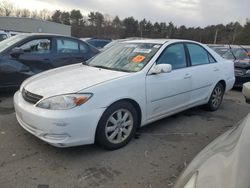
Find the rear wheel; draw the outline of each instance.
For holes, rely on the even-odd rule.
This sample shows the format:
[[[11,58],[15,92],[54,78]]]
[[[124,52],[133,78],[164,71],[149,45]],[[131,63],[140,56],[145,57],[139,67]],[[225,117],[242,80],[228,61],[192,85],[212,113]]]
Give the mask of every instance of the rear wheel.
[[[221,104],[224,94],[224,90],[225,90],[223,85],[221,84],[223,83],[217,83],[210,97],[209,101],[206,106],[208,110],[213,111],[217,110]]]
[[[104,113],[99,121],[96,133],[96,143],[102,147],[102,148],[112,150],[117,149],[124,146],[131,140],[135,133],[138,122],[138,119],[136,111],[134,107],[129,103],[122,101],[114,104],[109,107]]]

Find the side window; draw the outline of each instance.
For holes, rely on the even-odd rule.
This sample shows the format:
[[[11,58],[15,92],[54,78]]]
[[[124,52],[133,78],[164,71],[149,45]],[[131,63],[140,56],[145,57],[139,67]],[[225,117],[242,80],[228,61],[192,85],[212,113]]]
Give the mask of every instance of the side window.
[[[77,53],[79,52],[79,48],[78,43],[79,42],[67,39],[63,39],[63,38],[61,39],[57,39],[57,52],[60,53]]]
[[[26,53],[37,53],[41,54],[46,53],[50,53],[51,51],[51,40],[49,39],[36,39],[32,40],[18,47],[20,48]]]
[[[173,69],[183,68],[187,66],[185,53],[184,46],[183,44],[175,44],[168,47],[162,52],[162,53],[156,62],[158,64],[171,64]]]
[[[216,60],[208,53],[209,62],[212,63],[216,63]]]
[[[88,46],[86,44],[82,43],[80,43],[80,53],[87,53],[88,51]]]
[[[187,44],[187,45],[189,52],[191,60],[191,64],[194,65],[199,65],[206,64],[210,63],[209,56],[208,52],[200,46],[196,44]],[[211,57],[210,57],[210,58],[214,59]]]

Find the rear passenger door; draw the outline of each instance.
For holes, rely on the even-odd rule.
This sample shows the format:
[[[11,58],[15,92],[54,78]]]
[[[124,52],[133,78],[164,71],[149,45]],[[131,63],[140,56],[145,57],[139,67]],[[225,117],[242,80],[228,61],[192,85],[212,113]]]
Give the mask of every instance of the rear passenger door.
[[[193,104],[197,103],[201,103],[207,100],[216,82],[218,81],[220,72],[218,64],[214,58],[212,56],[205,48],[198,44],[194,43],[185,43],[187,49],[189,54],[190,65],[190,69],[192,73],[192,84],[191,103]]]
[[[79,46],[78,41],[72,39],[60,37],[55,39],[56,48],[55,52],[54,61],[53,60],[54,67],[58,67],[67,65],[81,62],[81,60],[79,56],[78,58],[79,52]]]

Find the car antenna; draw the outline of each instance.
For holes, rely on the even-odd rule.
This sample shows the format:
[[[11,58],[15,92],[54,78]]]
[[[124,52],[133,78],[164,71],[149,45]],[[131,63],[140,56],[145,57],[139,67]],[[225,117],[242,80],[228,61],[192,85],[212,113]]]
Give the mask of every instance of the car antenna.
[[[229,44],[229,49],[234,58],[234,61],[237,60],[237,59],[232,50],[232,48],[229,42],[228,46]]]

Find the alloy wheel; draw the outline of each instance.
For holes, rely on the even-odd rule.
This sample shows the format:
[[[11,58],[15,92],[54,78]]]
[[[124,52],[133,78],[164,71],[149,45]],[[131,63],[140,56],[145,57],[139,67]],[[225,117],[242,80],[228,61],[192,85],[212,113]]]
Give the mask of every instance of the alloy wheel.
[[[105,131],[106,137],[109,141],[110,142],[114,144],[118,144],[121,143],[128,138],[132,131],[134,124],[133,116],[132,116],[131,112],[126,109],[118,109],[120,110],[116,110],[113,114],[111,114],[107,121],[105,128]]]

